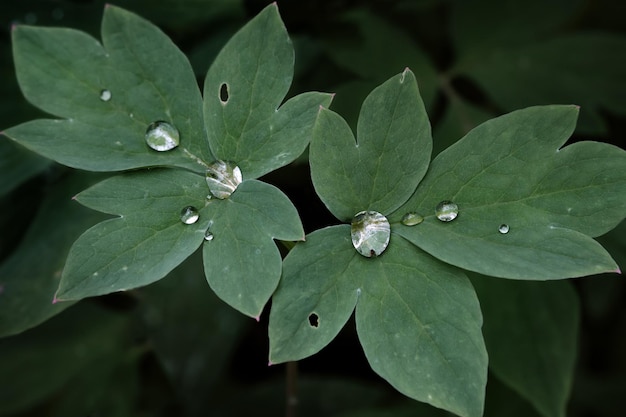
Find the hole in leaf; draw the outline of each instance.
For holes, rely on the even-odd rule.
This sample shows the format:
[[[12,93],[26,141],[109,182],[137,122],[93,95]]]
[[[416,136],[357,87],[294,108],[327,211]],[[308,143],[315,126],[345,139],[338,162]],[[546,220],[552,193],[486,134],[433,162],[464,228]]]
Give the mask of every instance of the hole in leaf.
[[[219,94],[220,100],[223,104],[227,103],[229,99],[229,95],[228,86],[226,83],[221,83]]]
[[[313,313],[311,313],[308,318],[309,323],[311,327],[313,327],[317,328],[319,324],[319,318],[317,314]]]

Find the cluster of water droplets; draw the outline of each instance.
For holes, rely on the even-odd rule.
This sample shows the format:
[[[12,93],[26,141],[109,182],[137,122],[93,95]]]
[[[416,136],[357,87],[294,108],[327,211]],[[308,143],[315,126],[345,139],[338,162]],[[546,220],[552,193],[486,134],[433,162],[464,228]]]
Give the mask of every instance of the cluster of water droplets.
[[[381,255],[387,247],[389,243],[391,230],[390,225],[386,217],[375,211],[363,211],[356,214],[352,220],[351,225],[351,237],[353,245],[358,253],[366,257],[373,257]]]
[[[169,151],[177,147],[180,143],[180,135],[178,129],[169,123],[164,121],[155,121],[148,126],[145,135],[145,140],[148,146],[152,149],[160,152]]]
[[[242,173],[239,167],[235,164],[231,162],[219,160],[216,160],[209,165],[206,171],[206,181],[210,191],[213,196],[219,199],[226,199],[234,192],[242,181]]]

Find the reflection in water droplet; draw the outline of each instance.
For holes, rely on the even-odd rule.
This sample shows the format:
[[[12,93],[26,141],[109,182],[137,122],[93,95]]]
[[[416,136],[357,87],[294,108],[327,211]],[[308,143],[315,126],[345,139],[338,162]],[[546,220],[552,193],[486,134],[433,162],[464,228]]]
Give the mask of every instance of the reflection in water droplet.
[[[205,233],[204,240],[207,241],[212,241],[214,238],[214,236],[208,229]]]
[[[145,139],[149,147],[157,151],[168,151],[177,147],[180,142],[179,131],[172,125],[163,121],[157,121],[150,124],[146,130]]]
[[[437,218],[441,221],[445,222],[449,222],[457,218],[458,214],[458,205],[450,201],[441,201],[437,206],[435,212]]]
[[[110,91],[111,90],[103,89],[100,93],[100,99],[105,102],[109,101],[111,99],[112,95]]]
[[[206,180],[212,195],[220,199],[226,199],[233,193],[242,181],[242,174],[240,168],[233,163],[225,161],[217,160],[209,165],[206,172]]]
[[[185,224],[193,224],[197,222],[199,218],[199,213],[197,209],[195,207],[191,206],[187,206],[182,209],[180,215],[181,221]]]
[[[509,232],[510,228],[507,224],[501,224],[498,229],[499,233],[503,234],[507,234]]]
[[[402,219],[402,224],[403,224],[407,226],[412,226],[417,225],[423,222],[424,218],[420,215],[414,212],[409,212],[404,215]]]
[[[351,236],[353,245],[360,254],[366,257],[370,257],[379,256],[387,248],[390,237],[390,225],[386,217],[379,213],[374,211],[362,211],[355,215],[351,223]]]

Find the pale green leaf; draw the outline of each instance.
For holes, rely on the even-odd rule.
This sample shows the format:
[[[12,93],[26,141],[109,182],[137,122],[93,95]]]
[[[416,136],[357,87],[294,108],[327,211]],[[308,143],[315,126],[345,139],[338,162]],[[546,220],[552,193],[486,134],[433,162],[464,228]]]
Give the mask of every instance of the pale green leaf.
[[[478,295],[484,318],[483,332],[489,355],[490,369],[497,377],[531,403],[545,417],[562,417],[566,415],[566,408],[572,384],[578,343],[579,307],[577,296],[569,283],[564,281],[540,283],[496,279],[473,274],[471,278]]]
[[[482,318],[478,300],[469,280],[460,270],[444,264],[416,248],[399,236],[393,236],[392,245],[378,260],[362,263],[367,269],[360,271],[363,289],[356,308],[357,329],[362,346],[372,368],[398,390],[410,397],[453,412],[459,416],[482,416],[485,387],[487,380],[487,354],[481,332]]]
[[[232,37],[215,59],[207,74],[204,87],[204,114],[207,132],[212,151],[218,159],[233,161],[241,168],[244,178],[253,179],[272,171],[293,161],[304,151],[310,140],[312,128],[320,105],[328,106],[332,98],[330,94],[312,92],[299,95],[280,105],[288,91],[293,77],[294,55],[293,46],[278,12],[278,7],[274,4],[267,7]]]
[[[578,108],[572,106],[543,106],[516,111],[482,124],[437,157],[432,163],[429,171],[412,198],[389,219],[398,222],[404,213],[416,211],[426,218],[419,226],[409,227],[398,224],[393,229],[413,243],[445,262],[487,275],[528,280],[567,278],[617,270],[617,266],[608,253],[592,238],[607,232],[621,221],[626,213],[626,152],[611,145],[593,142],[581,142],[559,149],[574,130]],[[442,200],[453,200],[459,207],[458,219],[442,223],[435,216],[435,208]],[[510,228],[508,233],[499,233],[499,227],[504,224]]]
[[[43,119],[27,122],[3,132],[10,138],[34,151],[63,164],[78,168],[97,171],[111,171],[150,166],[178,166],[201,172],[205,170],[199,159],[207,161],[213,160],[203,127],[201,96],[191,66],[185,57],[163,32],[142,18],[113,6],[106,6],[102,24],[103,45],[86,33],[71,29],[17,26],[13,30],[13,48],[18,80],[25,97],[36,106],[49,113],[62,118],[55,120]],[[175,126],[180,132],[180,147],[168,152],[156,152],[145,144],[145,133],[149,125],[156,121],[165,121]],[[107,102],[99,97],[104,89],[112,94]]]
[[[469,281],[458,269],[444,264],[416,248],[399,236],[393,236],[388,249],[378,258],[366,258],[359,255],[350,244],[348,225],[341,225],[320,230],[310,234],[305,242],[297,245],[285,259],[283,278],[274,296],[270,318],[270,362],[298,360],[316,353],[330,342],[344,326],[356,304],[357,331],[367,358],[372,368],[398,390],[410,397],[465,416],[480,416],[486,383],[487,357],[480,329],[482,321],[477,298]]]
[[[346,221],[362,210],[374,210],[386,215],[404,203],[426,172],[432,147],[429,124],[413,73],[408,69],[376,88],[366,99],[360,113],[357,129],[357,143],[345,120],[331,110],[321,109],[317,118],[310,150],[311,176],[317,193],[332,213],[341,220]]]
[[[95,180],[91,175],[72,174],[49,189],[50,193],[44,199],[27,232],[13,253],[0,267],[0,336],[6,336],[18,333],[35,326],[66,309],[71,303],[51,304],[60,279],[65,258],[74,240],[87,228],[103,218],[101,214],[85,209],[71,200],[72,196]]]
[[[162,278],[196,250],[202,243],[210,219],[204,212],[208,188],[203,177],[190,172],[172,169],[163,169],[130,173],[108,179],[77,195],[78,201],[91,208],[119,216],[96,225],[81,235],[71,248],[56,297],[59,300],[78,299],[143,286]],[[180,219],[181,210],[187,206],[192,206],[200,210],[200,218],[195,224],[184,224]]]
[[[270,363],[276,363],[299,360],[316,353],[333,340],[347,321],[352,313],[358,297],[359,277],[350,271],[351,265],[365,261],[354,249],[350,241],[350,226],[340,225],[319,230],[307,235],[306,241],[295,246],[284,260],[283,277],[272,299],[269,328],[270,350],[269,355]]]
[[[212,235],[212,239],[204,243],[203,252],[205,273],[210,286],[220,298],[244,314],[258,318],[279,282],[282,268],[282,259],[273,239],[292,241],[304,240],[304,232],[296,209],[284,194],[274,186],[255,180],[248,180],[241,183],[231,197],[225,200],[212,201],[207,208],[209,231]]]

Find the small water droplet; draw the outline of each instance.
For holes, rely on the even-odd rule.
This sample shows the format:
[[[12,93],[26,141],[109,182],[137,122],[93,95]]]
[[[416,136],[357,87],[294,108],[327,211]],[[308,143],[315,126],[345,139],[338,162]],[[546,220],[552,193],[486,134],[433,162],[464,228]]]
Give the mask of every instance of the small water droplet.
[[[216,160],[208,166],[206,173],[206,181],[213,196],[220,199],[226,199],[233,193],[242,181],[242,174],[240,168],[233,163],[220,160]]]
[[[168,151],[177,147],[180,142],[179,132],[174,126],[164,121],[157,121],[150,124],[146,130],[145,139],[149,147],[157,151]]]
[[[362,211],[355,215],[351,223],[351,236],[353,245],[360,254],[366,257],[370,257],[379,256],[387,248],[390,237],[390,225],[386,217],[379,213],[374,211]]]
[[[205,241],[212,241],[214,239],[214,235],[208,229],[205,233],[204,238]]]
[[[190,225],[188,224],[193,224],[197,222],[199,218],[199,213],[197,209],[195,207],[191,206],[186,206],[181,210],[180,217],[181,221],[185,224]]]
[[[219,96],[222,103],[222,104],[226,104],[228,102],[230,93],[229,90],[229,85],[225,83],[222,83],[220,87]]]
[[[417,213],[413,212],[409,212],[404,215],[401,222],[405,225],[408,226],[412,226],[417,225],[423,222],[424,218],[420,215]]]
[[[106,89],[102,89],[100,93],[100,99],[105,102],[109,101],[111,99],[112,95],[111,91]]]
[[[437,218],[441,221],[445,222],[449,222],[457,218],[459,210],[458,209],[458,205],[451,201],[441,201],[436,207],[435,213]]]
[[[507,234],[508,233],[510,229],[509,225],[505,224],[501,224],[498,229],[499,233],[503,234]]]

